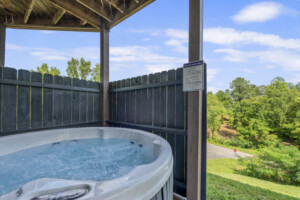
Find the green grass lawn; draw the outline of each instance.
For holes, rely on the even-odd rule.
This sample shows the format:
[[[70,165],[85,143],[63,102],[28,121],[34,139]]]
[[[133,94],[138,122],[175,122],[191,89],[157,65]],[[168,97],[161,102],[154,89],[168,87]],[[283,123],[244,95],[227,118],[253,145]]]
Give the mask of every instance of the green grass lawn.
[[[293,200],[300,199],[300,187],[294,186],[271,182],[238,174],[234,170],[238,165],[238,161],[233,159],[217,159],[215,160],[208,160],[207,171],[208,172],[207,179],[208,188],[207,193],[207,197],[211,200],[215,199],[242,200],[282,200],[289,199]]]

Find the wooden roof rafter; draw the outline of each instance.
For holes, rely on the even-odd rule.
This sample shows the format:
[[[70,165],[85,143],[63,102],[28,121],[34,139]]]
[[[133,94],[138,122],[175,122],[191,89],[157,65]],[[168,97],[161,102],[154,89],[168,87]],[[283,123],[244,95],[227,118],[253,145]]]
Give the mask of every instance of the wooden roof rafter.
[[[126,9],[124,13],[116,13],[113,20],[110,24],[110,28],[114,27],[115,26],[126,19],[134,14],[148,5],[155,1],[156,0],[139,0],[137,4],[136,0],[131,0],[129,4],[129,5],[126,6]]]
[[[106,0],[107,2],[117,10],[123,14],[124,12],[124,6],[125,8],[124,3],[122,5],[122,0],[121,1],[115,0]]]
[[[26,24],[27,23],[31,13],[33,9],[34,5],[36,2],[36,0],[30,0],[30,1],[27,8],[26,12],[24,16],[24,23]]]
[[[84,31],[96,31],[100,32],[101,26],[105,23],[108,28],[111,28],[140,10],[155,0],[0,0],[0,22],[9,28],[31,29],[52,30],[68,30],[72,31],[81,29]]]
[[[98,29],[100,29],[100,22],[99,17],[95,14],[88,11],[90,10],[82,6],[78,6],[81,5],[77,2],[73,0],[48,0],[49,2],[58,7],[75,16],[80,19],[85,21],[91,25]]]
[[[85,0],[76,0],[76,1],[92,11],[105,19],[109,22],[111,22],[111,18],[112,18],[109,12],[105,9],[103,5],[101,5],[101,3],[97,1]]]
[[[56,25],[66,12],[66,10],[62,9],[58,9],[56,13],[53,15],[52,20],[52,24],[55,25]]]

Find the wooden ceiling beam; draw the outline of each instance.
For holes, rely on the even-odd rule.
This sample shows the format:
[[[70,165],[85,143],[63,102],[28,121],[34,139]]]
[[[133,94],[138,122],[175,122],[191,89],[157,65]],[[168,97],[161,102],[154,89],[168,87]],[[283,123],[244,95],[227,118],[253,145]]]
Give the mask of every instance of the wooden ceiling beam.
[[[54,15],[53,14],[52,21],[53,26],[54,25],[58,23],[58,22],[63,16],[66,12],[64,9],[60,9],[60,7]]]
[[[24,23],[26,24],[27,23],[31,13],[33,9],[34,5],[36,2],[36,0],[30,0],[25,14],[24,17]]]
[[[120,5],[118,0],[106,0],[107,2],[117,10],[122,13],[124,13],[124,10],[122,5]]]
[[[84,26],[88,23],[85,21],[81,20],[80,23],[80,25]]]
[[[93,32],[98,32],[101,30],[89,25],[89,24],[83,27],[80,23],[80,20],[76,19],[61,19],[58,24],[54,25],[53,26],[52,19],[50,18],[31,18],[25,25],[23,18],[19,16],[7,16],[6,18],[2,16],[0,16],[0,24],[2,23],[8,28],[23,29],[44,30],[51,30],[68,31],[72,31]]]
[[[91,13],[89,9],[83,6],[77,2],[73,0],[47,0],[51,3],[57,7],[58,7],[65,10],[72,15],[80,19],[85,21],[91,25],[98,29],[100,29],[100,23],[99,16],[93,13]]]
[[[111,22],[111,18],[109,13],[107,11],[100,3],[101,2],[96,1],[86,0],[76,0],[76,1],[92,11],[105,19],[109,22]]]
[[[115,26],[127,18],[131,16],[148,5],[155,1],[156,0],[140,0],[138,4],[137,5],[136,0],[132,0],[131,2],[123,14],[118,12],[114,17],[113,21],[110,24],[110,28],[114,27]]]

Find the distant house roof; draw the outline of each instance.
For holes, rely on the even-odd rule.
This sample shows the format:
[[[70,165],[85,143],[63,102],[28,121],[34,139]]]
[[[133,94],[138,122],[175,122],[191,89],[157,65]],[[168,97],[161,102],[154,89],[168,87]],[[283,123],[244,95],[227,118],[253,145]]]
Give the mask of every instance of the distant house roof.
[[[7,28],[33,29],[44,30],[57,30],[76,31],[99,32],[101,27],[105,25],[109,28],[113,27],[151,3],[156,0],[0,0],[0,24],[4,24]]]

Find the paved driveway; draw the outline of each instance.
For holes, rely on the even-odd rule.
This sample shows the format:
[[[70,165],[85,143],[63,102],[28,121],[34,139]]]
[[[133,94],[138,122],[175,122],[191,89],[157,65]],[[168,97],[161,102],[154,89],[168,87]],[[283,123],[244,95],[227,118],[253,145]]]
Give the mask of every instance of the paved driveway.
[[[237,151],[237,153],[233,153],[235,152],[231,149],[226,148],[211,144],[208,143],[207,146],[207,159],[214,159],[227,158],[231,158],[235,159],[239,158],[235,155],[239,155],[241,157],[252,157],[252,155],[245,153]]]

